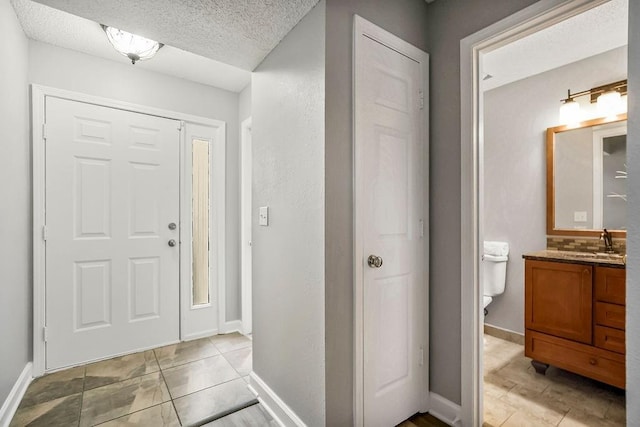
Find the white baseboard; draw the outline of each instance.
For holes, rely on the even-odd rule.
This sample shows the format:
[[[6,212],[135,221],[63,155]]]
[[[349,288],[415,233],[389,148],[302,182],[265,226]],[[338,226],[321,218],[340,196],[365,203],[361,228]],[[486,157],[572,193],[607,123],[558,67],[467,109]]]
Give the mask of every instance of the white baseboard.
[[[461,407],[454,403],[435,393],[430,392],[430,406],[429,413],[447,424],[454,427],[461,427]]]
[[[0,427],[8,427],[25,393],[29,385],[33,379],[32,370],[33,365],[32,362],[28,362],[20,375],[0,409]]]
[[[254,393],[260,402],[279,425],[285,427],[306,427],[306,425],[295,413],[292,409],[288,407],[282,399],[259,377],[253,372],[250,375],[250,388]]]
[[[242,333],[243,328],[242,325],[242,321],[240,320],[234,320],[232,321],[228,321],[224,323],[220,329],[219,333],[224,334],[226,334],[236,332]]]

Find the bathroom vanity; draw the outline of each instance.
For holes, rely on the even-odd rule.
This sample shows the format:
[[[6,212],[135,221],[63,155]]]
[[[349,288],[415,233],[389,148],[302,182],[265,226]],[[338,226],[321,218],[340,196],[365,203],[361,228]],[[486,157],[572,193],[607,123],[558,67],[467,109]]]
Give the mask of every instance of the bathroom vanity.
[[[538,373],[544,374],[549,364],[621,388],[625,388],[625,262],[622,256],[548,250],[523,255],[525,262],[525,356],[533,359],[532,364]]]

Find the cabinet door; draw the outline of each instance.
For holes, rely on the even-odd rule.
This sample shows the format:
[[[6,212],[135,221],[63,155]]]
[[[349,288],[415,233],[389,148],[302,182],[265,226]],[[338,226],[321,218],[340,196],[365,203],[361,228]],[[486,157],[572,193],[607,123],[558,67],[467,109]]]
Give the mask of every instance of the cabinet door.
[[[625,286],[626,278],[626,269],[605,267],[596,266],[595,286],[596,290],[596,300],[622,305],[625,305],[625,294],[626,290]]]
[[[568,339],[588,344],[592,344],[592,267],[586,265],[527,260],[525,264],[525,322],[526,328]]]

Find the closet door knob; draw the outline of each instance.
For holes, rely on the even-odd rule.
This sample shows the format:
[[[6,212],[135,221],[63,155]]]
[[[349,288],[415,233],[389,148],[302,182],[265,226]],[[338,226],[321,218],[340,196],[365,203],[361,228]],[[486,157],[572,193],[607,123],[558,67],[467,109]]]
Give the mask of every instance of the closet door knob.
[[[383,265],[383,261],[382,257],[374,255],[370,255],[367,260],[368,262],[369,267],[374,268],[379,268]]]

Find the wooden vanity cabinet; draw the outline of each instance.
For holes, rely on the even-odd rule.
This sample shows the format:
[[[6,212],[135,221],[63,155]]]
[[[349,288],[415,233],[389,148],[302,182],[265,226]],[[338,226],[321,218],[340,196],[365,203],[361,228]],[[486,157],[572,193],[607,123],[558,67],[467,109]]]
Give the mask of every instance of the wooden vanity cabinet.
[[[539,373],[544,373],[550,364],[621,388],[625,388],[625,269],[583,264],[525,259],[525,356],[532,358],[532,363]]]

